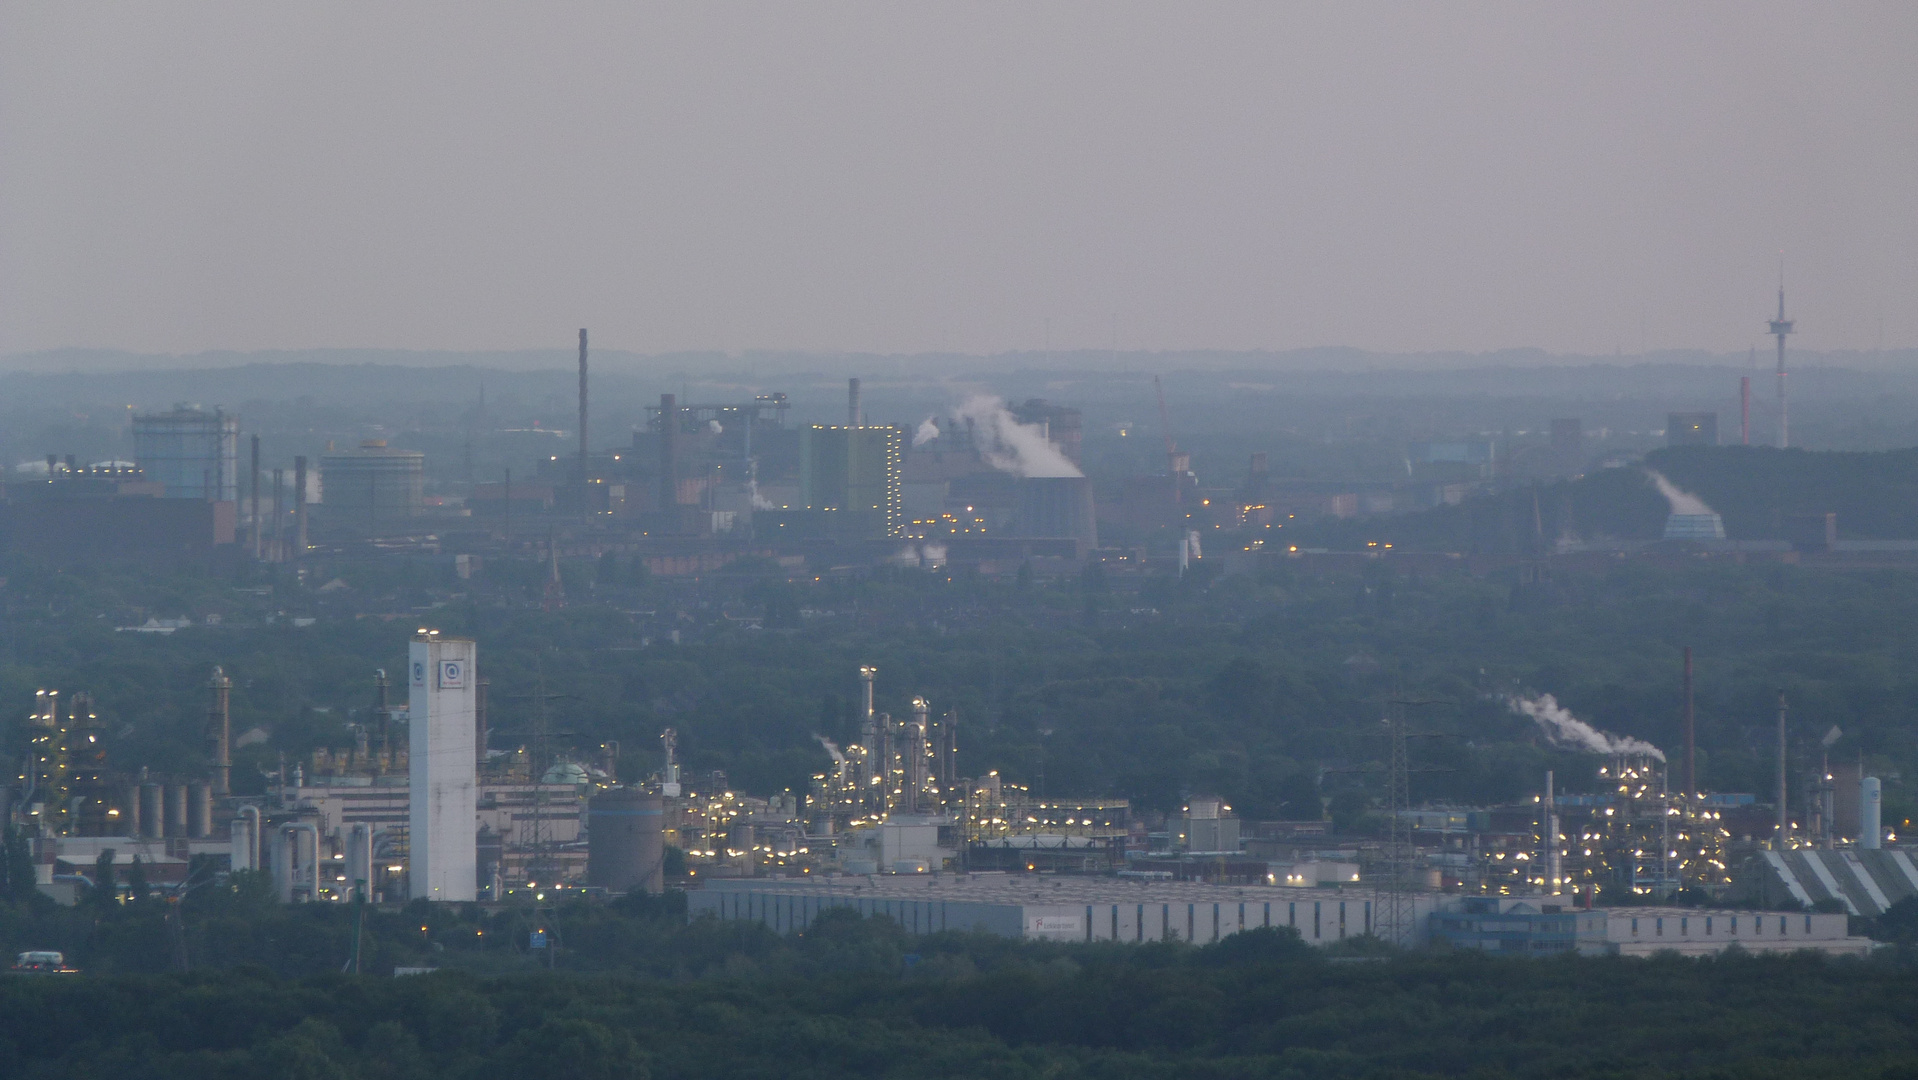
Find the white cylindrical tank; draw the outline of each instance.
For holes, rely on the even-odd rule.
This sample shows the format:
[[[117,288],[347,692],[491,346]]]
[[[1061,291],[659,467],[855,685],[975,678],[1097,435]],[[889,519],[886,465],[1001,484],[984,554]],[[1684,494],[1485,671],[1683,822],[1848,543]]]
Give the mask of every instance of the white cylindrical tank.
[[[1861,780],[1859,805],[1860,809],[1860,822],[1859,845],[1865,849],[1880,849],[1883,834],[1881,818],[1881,783],[1879,778],[1867,776]]]
[[[237,871],[258,869],[255,865],[255,847],[252,837],[252,826],[246,817],[233,818],[229,823],[230,863],[231,869]]]
[[[366,898],[371,900],[373,887],[373,875],[372,870],[374,838],[371,827],[365,823],[354,823],[347,837],[345,868],[346,880],[343,884],[343,894],[350,899],[354,897],[354,889],[364,889]]]

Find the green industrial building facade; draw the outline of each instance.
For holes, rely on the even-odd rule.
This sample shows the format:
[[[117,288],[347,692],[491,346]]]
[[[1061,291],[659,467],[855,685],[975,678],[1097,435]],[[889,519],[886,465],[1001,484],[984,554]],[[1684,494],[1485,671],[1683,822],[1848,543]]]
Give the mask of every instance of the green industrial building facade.
[[[780,515],[790,531],[844,539],[869,539],[901,535],[905,524],[902,481],[905,429],[892,425],[855,427],[815,425],[800,430],[800,514]]]

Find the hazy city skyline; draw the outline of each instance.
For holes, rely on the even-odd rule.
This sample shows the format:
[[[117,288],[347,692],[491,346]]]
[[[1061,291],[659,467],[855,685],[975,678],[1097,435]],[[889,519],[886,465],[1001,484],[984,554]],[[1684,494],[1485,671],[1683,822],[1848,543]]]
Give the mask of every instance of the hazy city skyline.
[[[159,353],[343,347],[468,350],[548,348],[582,325],[603,348],[646,354],[699,349],[890,353],[1353,347],[1384,352],[1536,348],[1579,354],[1764,346],[1782,250],[1800,347],[1817,352],[1918,345],[1918,167],[1918,11],[1897,4],[1614,6],[1574,10],[1492,5],[1279,8],[1121,4],[638,8],[585,3],[505,11],[339,6],[285,11],[213,4],[161,9],[11,8],[0,64],[0,355],[74,346]]]

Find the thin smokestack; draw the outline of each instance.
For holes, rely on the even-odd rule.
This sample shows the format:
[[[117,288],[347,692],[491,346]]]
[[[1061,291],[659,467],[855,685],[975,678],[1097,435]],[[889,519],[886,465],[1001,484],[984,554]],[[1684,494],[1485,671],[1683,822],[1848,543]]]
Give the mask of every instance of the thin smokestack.
[[[580,481],[584,483],[588,478],[588,331],[582,327],[579,331],[578,379],[579,404],[578,408]]]
[[[296,456],[294,470],[295,544],[295,559],[303,558],[307,551],[307,458],[303,456]]]
[[[386,672],[382,669],[376,669],[375,677],[376,700],[375,705],[378,752],[384,768],[391,768],[390,715],[388,703],[388,685]]]
[[[1560,856],[1558,842],[1558,825],[1556,812],[1555,781],[1554,770],[1547,770],[1546,775],[1542,831],[1546,846],[1546,867],[1550,894],[1557,895],[1560,890]]]
[[[1741,445],[1750,446],[1750,376],[1741,376]]]
[[[250,446],[251,468],[250,517],[252,532],[252,556],[256,561],[260,559],[262,553],[261,506],[261,483],[260,438],[255,433],[251,438]]]
[[[1689,806],[1695,801],[1697,794],[1695,771],[1695,719],[1694,708],[1692,652],[1690,647],[1686,645],[1683,650],[1684,761],[1685,795]]]
[[[659,412],[660,438],[660,474],[659,501],[660,509],[665,510],[677,505],[677,490],[679,417],[676,395],[667,393],[661,395]]]
[[[208,688],[213,692],[209,720],[209,735],[213,743],[213,760],[212,793],[214,797],[224,799],[230,795],[230,733],[230,700],[231,680],[224,675],[222,668],[215,666]]]
[[[861,400],[861,382],[858,377],[849,378],[848,389],[848,416],[847,425],[851,427],[861,426],[862,405]]]
[[[1789,838],[1789,821],[1787,803],[1787,704],[1785,692],[1781,687],[1778,693],[1776,795],[1777,807],[1777,835],[1774,849],[1783,851]]]

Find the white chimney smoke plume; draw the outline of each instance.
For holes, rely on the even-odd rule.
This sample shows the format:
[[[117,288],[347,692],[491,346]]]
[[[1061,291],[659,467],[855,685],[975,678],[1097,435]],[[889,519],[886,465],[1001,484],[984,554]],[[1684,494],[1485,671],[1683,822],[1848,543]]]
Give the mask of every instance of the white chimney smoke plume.
[[[1660,492],[1667,500],[1672,514],[1684,516],[1707,516],[1716,513],[1702,499],[1677,487],[1666,477],[1657,471],[1647,469],[1646,473]]]
[[[1610,755],[1649,756],[1661,762],[1666,760],[1664,753],[1652,744],[1634,738],[1614,735],[1599,730],[1586,723],[1558,704],[1553,695],[1544,694],[1526,698],[1510,697],[1506,702],[1514,711],[1532,718],[1553,743],[1566,748]]]
[[[1019,423],[1006,408],[1002,398],[980,395],[968,399],[954,414],[960,421],[971,421],[976,447],[984,460],[995,468],[1018,476],[1047,478],[1080,477],[1084,475],[1063,453],[1048,440],[1041,427]]]

